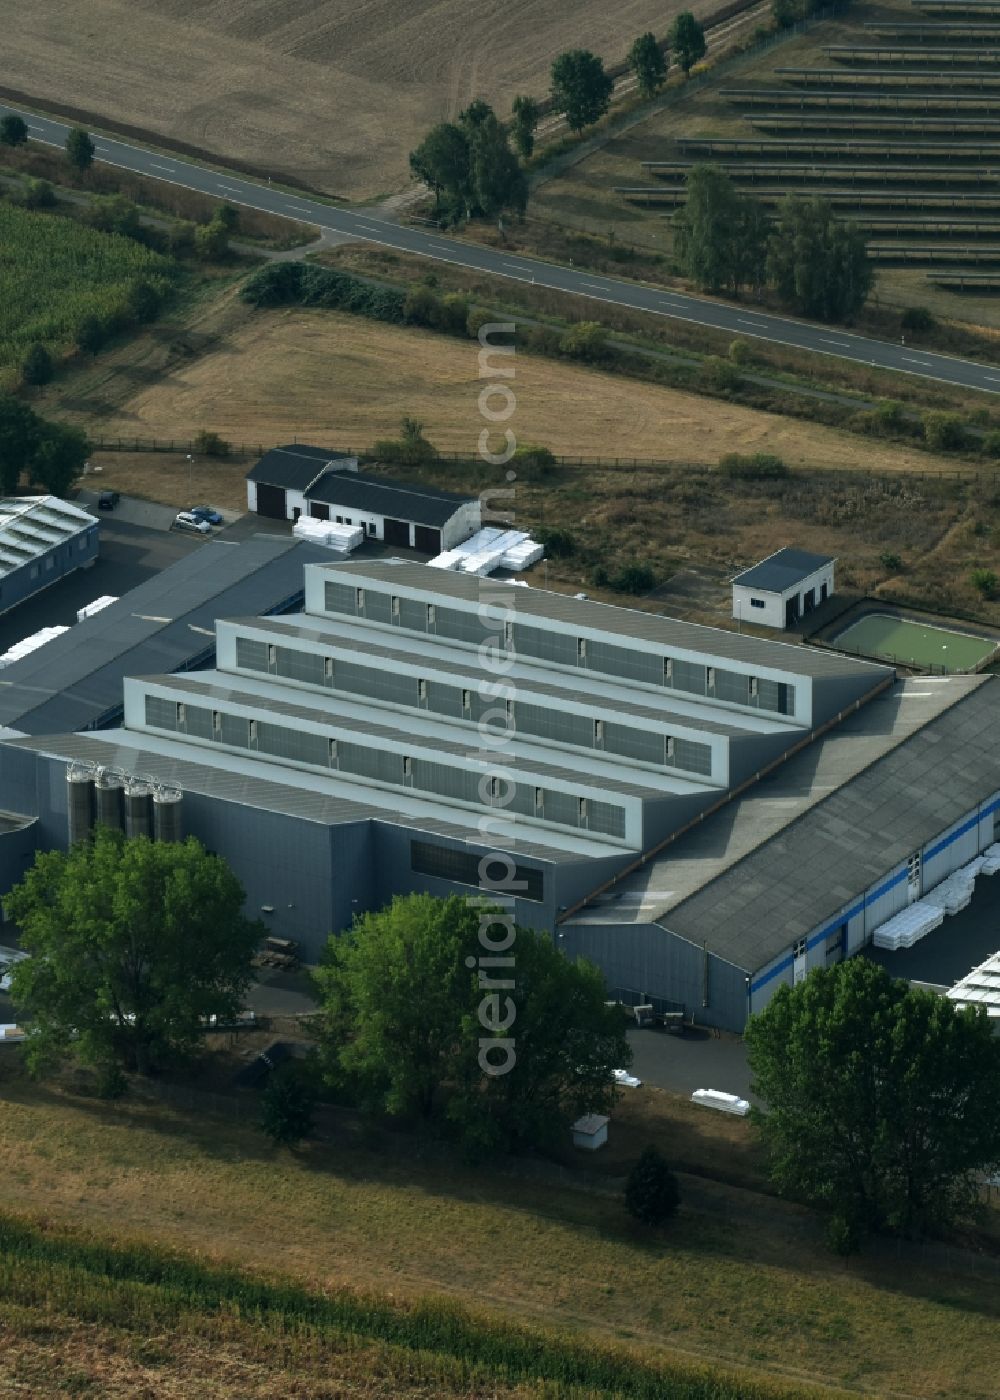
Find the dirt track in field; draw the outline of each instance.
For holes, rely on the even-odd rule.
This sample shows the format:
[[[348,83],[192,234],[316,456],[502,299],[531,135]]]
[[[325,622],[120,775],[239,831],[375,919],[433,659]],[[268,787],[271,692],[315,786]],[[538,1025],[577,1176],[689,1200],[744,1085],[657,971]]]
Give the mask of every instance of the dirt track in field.
[[[591,47],[610,64],[622,58],[636,35],[649,28],[662,35],[683,0],[620,0],[614,6],[595,0],[478,0],[273,0],[51,0],[25,5],[22,0],[0,0],[4,39],[4,82],[43,105],[46,99],[213,154],[305,183],[334,195],[360,200],[391,192],[407,183],[409,151],[432,124],[452,117],[475,96],[486,97],[505,114],[516,92],[545,95],[551,59],[567,47]],[[691,7],[702,15],[718,8],[718,0],[697,0]]]

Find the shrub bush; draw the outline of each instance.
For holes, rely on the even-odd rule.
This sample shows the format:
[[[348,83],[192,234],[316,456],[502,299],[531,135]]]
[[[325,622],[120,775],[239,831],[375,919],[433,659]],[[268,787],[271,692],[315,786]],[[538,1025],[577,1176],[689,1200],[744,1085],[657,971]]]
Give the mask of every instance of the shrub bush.
[[[547,554],[553,558],[563,558],[572,556],[576,551],[576,539],[568,530],[557,528],[543,528],[534,532],[534,536],[545,548]]]
[[[746,366],[754,363],[755,355],[752,347],[746,339],[737,338],[732,341],[728,348],[728,356],[733,365]]]
[[[1000,431],[994,430],[985,434],[982,441],[982,450],[984,454],[992,458],[1000,457]]]
[[[720,391],[731,391],[738,388],[742,383],[742,377],[736,365],[729,360],[716,356],[708,356],[702,361],[699,372],[699,377],[707,386]]]
[[[748,455],[729,453],[720,458],[718,468],[722,474],[733,479],[752,480],[772,480],[784,478],[790,474],[787,466],[779,456],[773,454],[759,453]]]
[[[936,325],[936,320],[928,308],[921,306],[907,307],[901,315],[900,324],[902,330],[921,331],[929,331],[934,329]]]
[[[40,343],[35,343],[29,349],[22,362],[21,369],[21,378],[24,385],[41,386],[50,382],[53,377],[54,369],[52,357],[46,346]]]
[[[998,576],[992,569],[977,567],[972,570],[969,577],[973,586],[985,600],[991,598],[996,594],[998,584]]]
[[[939,451],[961,451],[969,445],[968,432],[962,420],[957,414],[937,411],[925,413],[923,418],[924,436],[929,446]]]
[[[215,458],[224,458],[229,456],[231,451],[231,444],[214,431],[202,430],[197,435],[194,443],[195,449],[198,453]]]
[[[401,424],[401,434],[399,439],[380,440],[375,443],[375,454],[386,461],[410,466],[426,464],[435,460],[438,455],[437,451],[424,435],[422,423],[409,417],[404,417]]]
[[[513,462],[519,469],[540,476],[547,476],[555,465],[555,456],[548,447],[530,444],[523,444],[518,446],[514,454]]]
[[[645,564],[635,562],[625,566],[609,580],[612,587],[618,591],[634,595],[639,595],[647,593],[655,586],[656,580],[654,572],[651,567]]]
[[[625,1189],[625,1204],[629,1214],[647,1226],[659,1226],[676,1213],[680,1202],[680,1193],[677,1179],[665,1160],[656,1148],[651,1145],[646,1147],[629,1174]]]
[[[35,210],[53,207],[57,201],[53,186],[47,180],[41,179],[29,178],[25,183],[20,196],[20,201],[25,208]]]
[[[572,326],[561,335],[559,341],[559,354],[590,363],[604,362],[609,356],[609,349],[604,327],[596,322],[583,321]]]
[[[887,570],[894,573],[899,572],[902,567],[902,561],[900,556],[894,552],[885,551],[880,554],[879,559],[882,566]]]

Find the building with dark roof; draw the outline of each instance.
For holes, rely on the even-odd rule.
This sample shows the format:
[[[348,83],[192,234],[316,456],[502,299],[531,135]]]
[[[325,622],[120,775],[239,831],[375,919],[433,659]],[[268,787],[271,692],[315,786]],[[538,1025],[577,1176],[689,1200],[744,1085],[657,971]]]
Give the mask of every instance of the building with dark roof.
[[[6,612],[75,570],[90,567],[97,558],[99,546],[99,521],[80,507],[51,495],[0,498],[0,613]]]
[[[779,629],[790,627],[826,600],[834,591],[834,558],[794,548],[782,548],[759,563],[737,575],[732,581],[734,618]]]
[[[367,538],[435,555],[469,538],[481,527],[481,512],[479,500],[426,486],[395,482],[373,474],[359,472],[357,458],[302,445],[279,448],[266,453],[247,475],[248,510],[271,518],[297,520],[301,515],[361,527]]]
[[[149,802],[166,793],[183,828],[228,860],[247,890],[249,909],[315,959],[328,933],[403,892],[481,894],[484,871],[500,869],[518,921],[556,933],[567,954],[593,958],[621,998],[683,1010],[705,1023],[738,1030],[780,984],[856,951],[892,914],[997,839],[1000,763],[991,732],[1000,680],[987,676],[898,681],[892,669],[834,653],[429,568],[397,558],[308,564],[301,611],[262,616],[240,607],[215,624],[214,664],[194,671],[151,667],[142,645],[119,659],[123,708],[114,728],[12,732],[0,736],[0,787],[10,823],[0,833],[0,893],[16,879],[33,849],[63,845],[95,819],[142,831],[150,826]]]

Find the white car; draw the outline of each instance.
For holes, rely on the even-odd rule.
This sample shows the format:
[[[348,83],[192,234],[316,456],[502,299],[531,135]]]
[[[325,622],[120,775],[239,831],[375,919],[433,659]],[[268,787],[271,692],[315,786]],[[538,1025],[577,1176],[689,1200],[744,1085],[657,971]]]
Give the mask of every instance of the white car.
[[[195,532],[202,534],[210,534],[213,528],[207,521],[201,520],[190,512],[182,511],[176,515],[173,523],[174,527],[182,531]]]

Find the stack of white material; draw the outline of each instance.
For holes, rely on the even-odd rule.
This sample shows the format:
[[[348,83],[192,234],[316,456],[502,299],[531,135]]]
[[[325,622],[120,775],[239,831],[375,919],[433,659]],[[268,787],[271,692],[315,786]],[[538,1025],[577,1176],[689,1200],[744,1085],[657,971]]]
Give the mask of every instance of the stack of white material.
[[[991,1019],[1000,1021],[1000,953],[997,953],[975,968],[947,992],[946,996],[961,1007],[971,1006],[984,1008]]]
[[[53,639],[69,630],[67,626],[50,626],[42,629],[17,643],[0,656],[0,668],[7,666],[27,655]]]
[[[952,915],[967,907],[971,900],[974,890],[975,878],[982,864],[981,858],[957,870],[924,896],[924,902],[936,905],[946,913]]]
[[[77,610],[77,621],[80,622],[97,613],[118,600],[117,595],[103,595],[82,608]]]
[[[873,943],[876,947],[893,951],[910,947],[944,922],[944,907],[922,900],[908,906],[874,931]]]
[[[349,553],[360,545],[364,538],[364,530],[359,526],[352,526],[300,516],[293,527],[293,535],[297,538],[342,553]]]
[[[709,1107],[741,1116],[746,1116],[751,1108],[748,1101],[736,1095],[714,1090],[699,1089],[693,1092],[691,1096],[693,1102]]]
[[[484,527],[468,540],[440,554],[430,561],[430,566],[484,576],[499,567],[513,571],[521,571],[544,557],[544,547],[533,540],[523,531]]]
[[[1000,843],[994,843],[983,853],[980,871],[983,875],[991,876],[1000,871]]]

